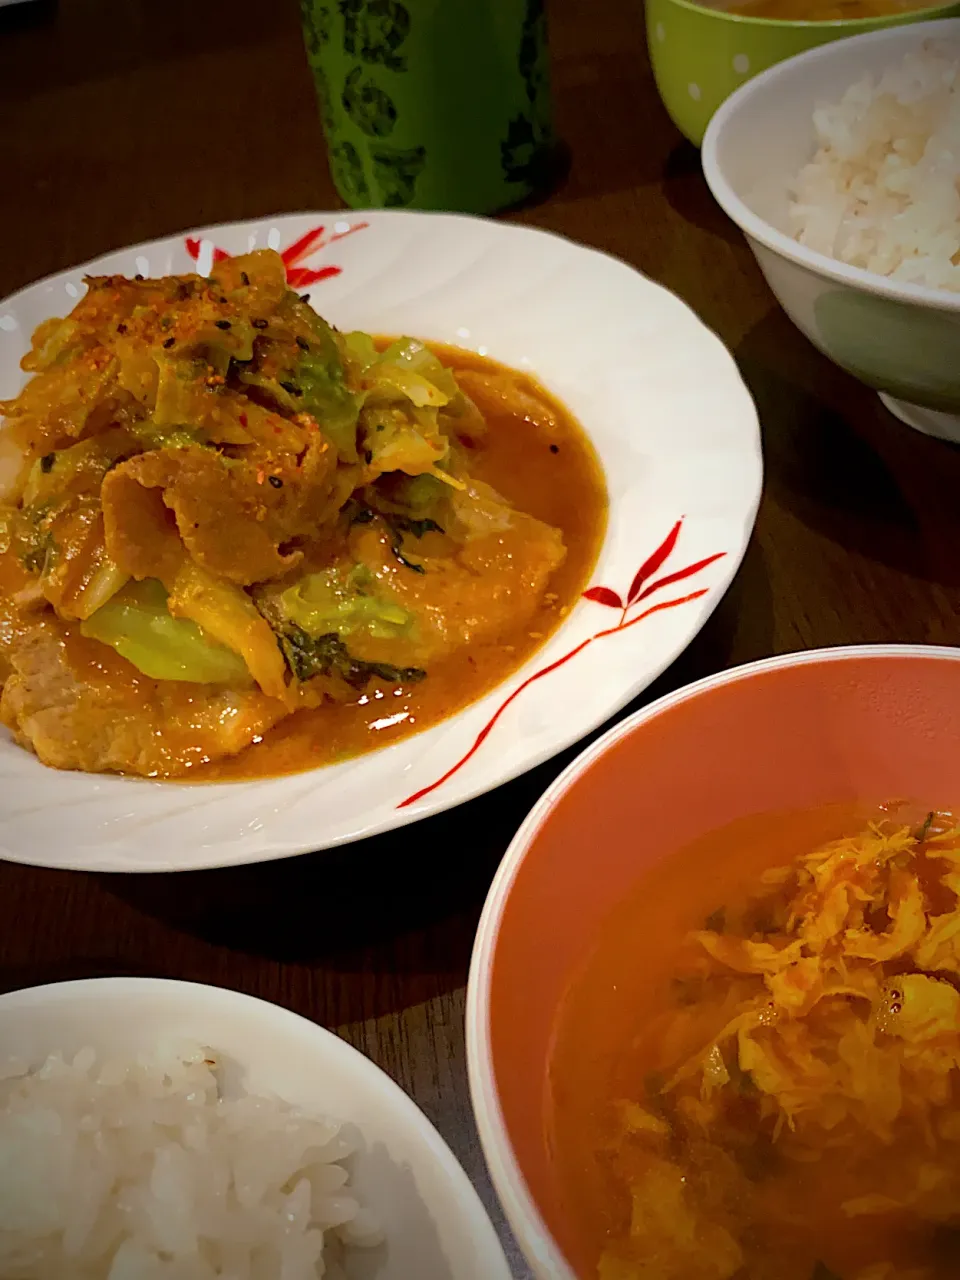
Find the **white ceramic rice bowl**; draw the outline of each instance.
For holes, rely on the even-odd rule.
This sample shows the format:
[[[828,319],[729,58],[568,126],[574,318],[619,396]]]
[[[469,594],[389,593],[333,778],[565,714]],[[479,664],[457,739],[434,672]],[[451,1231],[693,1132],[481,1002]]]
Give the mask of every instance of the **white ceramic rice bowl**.
[[[891,280],[829,258],[796,242],[789,229],[789,185],[816,150],[813,113],[818,105],[839,102],[847,88],[868,74],[878,74],[933,39],[960,39],[960,18],[895,27],[833,42],[784,61],[742,86],[718,111],[707,130],[702,149],[703,172],[716,200],[744,233],[771,288],[790,318],[822,352],[878,392],[899,419],[926,433],[960,441],[960,294]]]
[[[0,1057],[16,1057],[38,1067],[55,1050],[71,1055],[88,1046],[104,1057],[154,1052],[160,1040],[188,1040],[217,1051],[228,1073],[252,1093],[273,1094],[309,1113],[356,1125],[363,1137],[362,1149],[347,1161],[358,1197],[377,1214],[387,1242],[373,1250],[352,1249],[346,1268],[350,1280],[510,1280],[510,1273],[497,1237],[478,1196],[447,1145],[419,1109],[385,1073],[339,1037],[278,1006],[225,989],[169,980],[107,977],[22,989],[0,997]]]

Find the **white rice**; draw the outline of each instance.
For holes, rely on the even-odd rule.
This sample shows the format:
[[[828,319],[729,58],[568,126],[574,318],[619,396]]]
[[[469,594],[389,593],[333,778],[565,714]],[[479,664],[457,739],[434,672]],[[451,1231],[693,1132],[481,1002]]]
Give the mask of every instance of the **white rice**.
[[[932,41],[878,77],[866,76],[848,89],[838,104],[818,107],[813,116],[819,150],[798,176],[791,194],[792,231],[801,244],[840,261],[903,282],[960,291],[960,39]]]
[[[249,1095],[221,1098],[215,1056],[192,1045],[163,1049],[135,1060],[97,1061],[93,1050],[84,1050],[68,1062],[56,1054],[32,1072],[23,1064],[0,1062],[0,1277],[9,1280],[306,1280],[342,1278],[343,1247],[376,1245],[382,1237],[373,1216],[353,1195],[343,1161],[355,1149],[338,1123],[302,1114],[277,1099]]]

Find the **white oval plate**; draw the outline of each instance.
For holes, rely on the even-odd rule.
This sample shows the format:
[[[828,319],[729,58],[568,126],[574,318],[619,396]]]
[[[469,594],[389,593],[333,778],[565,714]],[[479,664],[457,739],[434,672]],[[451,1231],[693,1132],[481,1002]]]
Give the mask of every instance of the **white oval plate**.
[[[281,1007],[223,988],[162,979],[109,978],[74,981],[19,990],[0,996],[0,1056],[23,1059],[35,1068],[56,1050],[70,1057],[89,1045],[101,1058],[153,1052],[161,1042],[189,1041],[215,1050],[222,1060],[229,1088],[281,1098],[311,1115],[332,1117],[359,1129],[360,1147],[350,1159],[351,1182],[363,1203],[374,1210],[386,1234],[383,1247],[351,1250],[345,1268],[349,1280],[510,1280],[510,1272],[492,1224],[465,1172],[428,1119],[384,1072],[339,1037]]]
[[[209,270],[217,250],[237,254],[265,245],[284,251],[291,285],[310,294],[314,307],[339,328],[408,334],[465,347],[531,373],[572,410],[587,431],[603,463],[610,497],[609,526],[588,593],[544,647],[495,691],[439,725],[391,746],[321,770],[265,781],[192,785],[54,771],[5,737],[0,742],[0,857],[40,865],[104,871],[167,871],[254,862],[338,845],[425,817],[484,793],[544,761],[597,727],[646,687],[689,644],[717,603],[741,561],[760,500],[762,469],[757,413],[728,351],[681,301],[625,264],[550,234],[519,226],[450,215],[374,212],[301,214],[211,228],[122,250],[31,286],[0,304],[0,398],[14,395],[24,379],[18,365],[39,322],[72,309],[86,272],[155,275]]]

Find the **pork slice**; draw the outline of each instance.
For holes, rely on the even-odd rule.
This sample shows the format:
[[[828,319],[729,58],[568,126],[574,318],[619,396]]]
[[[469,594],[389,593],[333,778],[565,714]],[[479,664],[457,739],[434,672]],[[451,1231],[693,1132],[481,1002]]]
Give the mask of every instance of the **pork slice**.
[[[52,767],[93,772],[112,772],[150,777],[178,777],[205,763],[237,754],[288,714],[286,707],[253,688],[240,690],[175,681],[152,681],[98,642],[82,638],[59,620],[47,618],[21,636],[9,655],[10,669],[0,700],[0,720],[11,729],[17,740]]]

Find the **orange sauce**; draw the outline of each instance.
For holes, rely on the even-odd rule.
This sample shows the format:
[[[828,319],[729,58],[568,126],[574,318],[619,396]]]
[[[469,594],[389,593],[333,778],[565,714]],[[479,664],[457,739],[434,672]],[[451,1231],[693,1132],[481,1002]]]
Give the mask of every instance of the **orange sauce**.
[[[20,630],[20,612],[14,601],[15,594],[25,589],[30,581],[30,575],[23,567],[15,555],[8,551],[0,553],[0,682],[4,681],[9,674],[3,654]]]
[[[197,781],[244,779],[292,773],[343,760],[395,742],[439,722],[486,694],[526,661],[556,628],[584,588],[598,554],[606,526],[607,494],[600,463],[582,428],[567,410],[531,379],[523,379],[529,392],[550,409],[557,426],[549,432],[516,413],[484,411],[489,433],[471,456],[470,474],[489,484],[521,510],[562,530],[567,556],[550,581],[550,600],[545,600],[531,623],[499,637],[496,643],[470,647],[430,667],[426,680],[410,686],[371,683],[357,701],[298,712],[236,757],[205,765],[190,774]],[[503,371],[494,361],[458,349],[431,344],[444,364],[456,370]]]
[[[574,1246],[571,1259],[582,1277],[594,1276],[607,1243],[628,1234],[631,1210],[628,1188],[613,1169],[609,1153],[624,1140],[616,1103],[623,1098],[644,1103],[645,1082],[663,1067],[663,1041],[658,1031],[676,1017],[678,993],[674,980],[682,970],[687,936],[725,905],[744,904],[763,870],[784,865],[834,839],[859,832],[877,812],[877,805],[842,804],[809,811],[756,815],[715,831],[653,867],[609,918],[594,949],[572,981],[557,1016],[545,1098],[545,1136]],[[843,1215],[839,1204],[864,1190],[850,1181],[853,1163],[840,1152],[792,1171],[756,1193],[755,1214],[760,1221],[764,1196],[780,1196],[775,1218],[791,1216],[797,1226],[782,1237],[782,1254],[771,1271],[738,1270],[736,1279],[809,1280],[838,1272],[840,1280],[850,1280],[879,1259],[890,1259],[898,1269],[883,1273],[886,1280],[905,1274],[931,1280],[949,1280],[960,1273],[960,1235],[945,1247],[941,1236],[893,1214],[856,1218]],[[830,1259],[828,1271],[817,1271],[819,1259]],[[925,1141],[917,1132],[911,1153]],[[897,1149],[891,1147],[888,1159],[897,1160]]]

